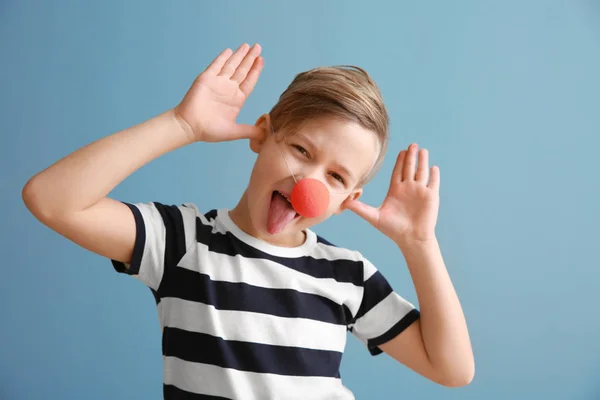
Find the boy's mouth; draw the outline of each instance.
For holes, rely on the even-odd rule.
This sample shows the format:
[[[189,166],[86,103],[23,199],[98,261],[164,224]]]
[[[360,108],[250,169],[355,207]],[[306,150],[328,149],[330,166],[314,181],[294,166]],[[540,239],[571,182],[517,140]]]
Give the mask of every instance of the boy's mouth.
[[[294,210],[287,196],[283,193],[277,190],[272,193],[267,219],[267,230],[269,234],[276,234],[280,232],[293,220],[299,216]]]

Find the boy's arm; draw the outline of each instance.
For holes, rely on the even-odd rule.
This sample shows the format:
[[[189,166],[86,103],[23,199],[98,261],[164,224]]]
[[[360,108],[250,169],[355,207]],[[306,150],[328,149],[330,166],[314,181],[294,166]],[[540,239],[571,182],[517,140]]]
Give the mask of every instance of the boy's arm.
[[[135,242],[136,228],[134,218],[128,207],[121,202],[105,197],[127,177],[147,163],[165,153],[192,142],[190,136],[184,129],[173,111],[170,110],[147,121],[96,141],[70,154],[31,178],[23,188],[22,197],[27,207],[37,219],[55,231],[90,251],[129,264]]]
[[[467,326],[459,300],[445,266],[437,240],[425,242],[403,243],[400,248],[404,256],[416,289],[420,311],[420,319],[416,321],[403,332],[388,342],[379,346],[385,352],[414,371],[444,386],[463,386],[470,383],[474,375],[474,361]]]
[[[262,131],[258,127],[236,123],[236,118],[245,101],[254,88],[264,64],[260,56],[261,48],[257,43],[253,48],[244,43],[235,53],[226,48],[195,80],[181,102],[177,107],[147,121],[96,141],[65,157],[33,177],[27,182],[22,191],[23,200],[34,216],[47,226],[81,246],[103,256],[126,264],[130,263],[136,236],[136,226],[133,214],[125,204],[106,197],[118,184],[135,171],[152,160],[170,151],[196,141],[208,141],[212,142],[261,137]]]
[[[461,306],[445,266],[435,233],[435,228],[439,207],[440,170],[437,166],[429,168],[429,155],[426,149],[418,150],[417,144],[411,144],[408,149],[399,153],[392,175],[389,191],[381,206],[376,208],[355,200],[349,200],[345,205],[370,223],[395,242],[403,253],[415,285],[420,309],[420,320],[414,322],[402,332],[379,348],[410,368],[430,379],[446,386],[461,386],[470,382],[474,374],[474,360],[467,327]]]

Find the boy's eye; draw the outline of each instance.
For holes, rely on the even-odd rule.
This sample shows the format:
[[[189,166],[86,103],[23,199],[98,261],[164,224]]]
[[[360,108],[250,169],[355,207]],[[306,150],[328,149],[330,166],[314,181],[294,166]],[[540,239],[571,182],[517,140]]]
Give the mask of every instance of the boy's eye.
[[[299,145],[293,145],[293,147],[297,149],[300,153],[307,157],[309,157],[308,151],[301,146]]]
[[[339,174],[335,173],[330,174],[337,180],[343,184],[345,184],[345,181]]]

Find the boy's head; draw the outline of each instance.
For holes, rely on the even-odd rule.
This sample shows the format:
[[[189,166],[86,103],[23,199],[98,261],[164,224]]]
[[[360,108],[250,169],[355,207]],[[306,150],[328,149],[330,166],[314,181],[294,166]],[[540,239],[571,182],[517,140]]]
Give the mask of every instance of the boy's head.
[[[255,124],[263,131],[263,138],[251,140],[251,149],[258,154],[247,190],[232,215],[244,229],[255,236],[276,243],[293,245],[302,236],[301,231],[326,219],[333,214],[343,211],[345,200],[356,199],[361,195],[363,186],[376,174],[382,163],[387,149],[389,118],[378,87],[366,72],[360,68],[351,66],[321,67],[298,74],[281,96],[269,114],[262,115]],[[305,218],[295,215],[288,203],[278,192],[288,198],[295,184],[292,172],[297,180],[308,177],[320,180],[330,191],[330,202],[328,210],[321,217]]]
[[[360,186],[366,184],[377,172],[383,161],[388,145],[388,132],[389,118],[379,89],[367,72],[357,66],[340,66],[336,67],[320,67],[298,74],[281,96],[269,114],[274,132],[280,133],[282,137],[291,136],[298,132],[307,121],[324,118],[336,118],[342,121],[356,123],[376,136],[379,143],[377,159],[369,172],[364,176]]]

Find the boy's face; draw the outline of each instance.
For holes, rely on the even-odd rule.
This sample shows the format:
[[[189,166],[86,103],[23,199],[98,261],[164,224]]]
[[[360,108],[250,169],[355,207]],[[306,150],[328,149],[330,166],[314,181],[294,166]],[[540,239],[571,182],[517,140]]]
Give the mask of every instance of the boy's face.
[[[363,191],[360,185],[363,178],[369,173],[375,162],[379,151],[378,137],[372,132],[355,123],[332,118],[324,118],[309,121],[301,127],[297,133],[282,140],[271,133],[270,119],[268,115],[263,115],[256,124],[264,130],[263,140],[251,140],[251,147],[258,155],[253,169],[248,187],[236,209],[232,210],[232,219],[247,233],[271,243],[292,246],[299,245],[304,239],[303,230],[321,222],[344,209],[343,203],[348,199],[357,199]],[[330,193],[330,201],[327,211],[321,216],[314,218],[305,218],[291,212],[291,205],[278,192],[289,198],[295,183],[290,168],[297,180],[304,178],[318,179],[326,186]],[[281,213],[295,215],[291,221],[281,216]]]

